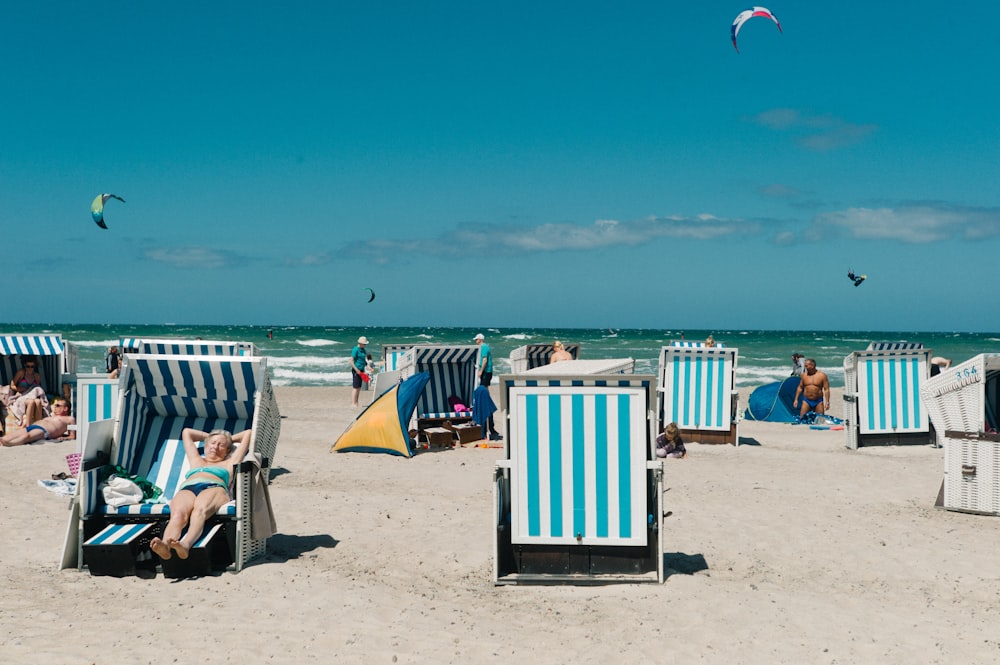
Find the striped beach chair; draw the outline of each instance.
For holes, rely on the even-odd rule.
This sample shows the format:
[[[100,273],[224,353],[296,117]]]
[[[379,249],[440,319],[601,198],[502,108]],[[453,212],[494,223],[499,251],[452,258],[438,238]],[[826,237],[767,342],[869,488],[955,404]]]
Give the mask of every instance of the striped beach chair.
[[[735,386],[735,373],[738,362],[738,349],[724,346],[706,347],[703,342],[680,342],[661,347],[658,369],[658,427],[660,431],[671,422],[676,422],[685,441],[712,444],[726,443],[738,445],[739,396]]]
[[[613,358],[611,359],[594,359],[561,361],[550,365],[543,365],[520,373],[526,375],[578,375],[601,374],[634,374],[635,359],[631,358]]]
[[[923,384],[929,377],[929,359],[932,352],[919,343],[899,342],[873,342],[863,351],[853,352],[845,357],[843,364],[845,379],[843,415],[847,448],[854,449],[866,445],[928,444],[936,441],[921,395]]]
[[[939,375],[926,379],[921,391],[930,418],[944,449],[944,476],[938,505],[950,510],[1000,516],[1000,353],[984,353],[944,370]]]
[[[74,397],[74,408],[76,416],[76,424],[78,451],[82,452],[82,442],[86,440],[89,427],[92,422],[115,418],[119,395],[119,379],[108,379],[106,374],[86,375],[77,376],[77,382]]]
[[[449,397],[455,396],[465,405],[471,405],[476,383],[476,364],[478,357],[478,347],[474,345],[415,345],[405,353],[400,362],[400,378],[404,380],[419,372],[427,372],[430,378],[418,401],[416,409],[416,428],[422,435],[427,428],[438,428],[447,421],[453,425],[471,421],[471,412],[452,412]]]
[[[509,356],[512,374],[519,374],[538,367],[547,366],[553,353],[552,344],[529,344],[514,349]],[[579,359],[580,345],[565,343],[563,348],[572,355],[573,359]]]
[[[0,336],[0,385],[9,385],[17,372],[22,367],[25,356],[33,356],[37,361],[36,371],[41,374],[44,387],[47,393],[52,396],[63,395],[63,383],[73,383],[78,367],[78,349],[75,343],[64,341],[59,334],[14,334]],[[6,409],[0,404],[0,417],[7,418]],[[17,425],[12,420],[8,425]]]
[[[650,375],[518,375],[500,376],[501,407],[507,418],[506,458],[497,462],[494,478],[494,580],[496,584],[552,582],[663,582],[662,500],[662,462],[652,457],[654,377]]]
[[[412,344],[388,344],[382,346],[382,371],[387,372],[394,372],[399,371],[402,358],[414,345]]]
[[[255,343],[236,341],[214,341],[179,339],[144,339],[132,341],[136,353],[143,354],[176,355],[219,356],[237,356],[254,357],[260,355]]]
[[[120,379],[118,407],[113,429],[93,427],[81,445],[86,452],[84,468],[79,477],[79,542],[83,543],[109,525],[148,522],[164,523],[169,517],[169,502],[180,483],[188,466],[180,434],[186,426],[202,430],[225,429],[233,432],[253,428],[250,451],[262,459],[262,470],[250,461],[237,465],[234,483],[235,500],[221,509],[215,519],[223,524],[227,540],[231,543],[233,568],[237,571],[266,551],[266,539],[255,536],[251,530],[253,505],[253,475],[259,472],[266,483],[267,468],[273,461],[280,428],[280,416],[268,376],[265,357],[213,356],[172,356],[133,354]],[[104,504],[99,487],[101,465],[86,463],[100,454],[106,456],[109,463],[145,477],[164,491],[159,501],[114,508]],[[102,435],[100,442],[90,440]]]

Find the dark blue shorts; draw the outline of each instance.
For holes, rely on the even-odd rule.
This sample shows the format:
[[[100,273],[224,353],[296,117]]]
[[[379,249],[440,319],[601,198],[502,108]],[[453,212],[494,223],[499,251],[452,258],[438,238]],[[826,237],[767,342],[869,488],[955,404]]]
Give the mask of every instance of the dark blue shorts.
[[[215,487],[222,487],[221,485],[214,483],[204,482],[206,483],[198,483],[182,488],[183,489],[192,492],[196,497],[203,491],[210,488]]]
[[[362,386],[362,379],[359,373],[355,371],[352,371],[352,387],[359,390]]]

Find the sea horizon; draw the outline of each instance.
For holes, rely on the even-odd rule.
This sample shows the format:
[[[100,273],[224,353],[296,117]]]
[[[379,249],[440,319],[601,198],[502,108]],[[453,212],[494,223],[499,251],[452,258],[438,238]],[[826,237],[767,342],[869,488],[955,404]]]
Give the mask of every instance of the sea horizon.
[[[350,386],[349,354],[361,334],[369,338],[368,350],[375,360],[381,360],[383,344],[474,344],[473,337],[482,331],[492,349],[496,376],[510,370],[509,355],[516,348],[526,344],[549,344],[556,340],[581,345],[581,359],[633,357],[637,374],[656,374],[660,347],[674,340],[703,340],[711,333],[716,341],[739,350],[736,377],[737,388],[749,388],[781,380],[791,374],[791,354],[798,353],[816,359],[818,367],[829,375],[832,387],[844,386],[843,360],[850,352],[862,350],[872,341],[906,341],[923,343],[935,355],[951,358],[956,364],[982,352],[1000,352],[1000,333],[893,331],[767,330],[596,328],[336,326],[276,326],[82,324],[10,324],[0,326],[0,334],[56,334],[79,347],[79,372],[103,372],[105,351],[123,338],[171,338],[253,342],[267,359],[273,383],[280,386]]]

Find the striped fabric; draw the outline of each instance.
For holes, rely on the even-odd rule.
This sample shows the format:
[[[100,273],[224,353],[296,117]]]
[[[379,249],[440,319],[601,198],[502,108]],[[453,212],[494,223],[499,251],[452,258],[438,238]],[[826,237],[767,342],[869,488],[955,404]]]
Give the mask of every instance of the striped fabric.
[[[136,353],[141,340],[137,338],[123,338],[125,337],[119,339],[119,346],[121,353]]]
[[[426,414],[450,411],[449,397],[456,396],[463,404],[470,405],[476,384],[476,364],[478,356],[478,347],[471,345],[443,346],[418,345],[406,352],[401,361],[401,375],[404,380],[419,372],[428,372],[430,379],[417,403],[416,414],[422,419]]]
[[[918,350],[914,352],[891,353],[885,354],[861,352],[857,360],[858,382],[858,418],[861,434],[884,433],[929,432],[928,414],[922,406],[920,392],[923,383],[928,377],[928,351]]]
[[[111,419],[115,417],[119,394],[117,379],[99,378],[79,378],[75,395],[75,409],[77,421],[77,440],[81,443],[86,440],[89,423],[101,420]]]
[[[645,545],[647,517],[645,476],[648,447],[648,423],[649,385],[626,388],[610,385],[575,386],[572,380],[509,387],[509,433],[510,442],[512,543],[528,544]]]
[[[676,422],[681,429],[729,431],[736,414],[732,413],[732,396],[737,350],[732,348],[726,349],[698,347],[671,347],[662,347],[659,364],[660,423]]]
[[[382,350],[382,354],[383,362],[382,371],[399,371],[401,360],[408,350],[412,348],[413,344],[394,344],[392,345],[383,345]]]
[[[0,354],[5,355],[23,355],[23,354],[40,356],[59,355],[65,351],[60,335],[1,335],[0,340]]]
[[[157,503],[144,503],[117,507],[103,506],[104,514],[132,515],[169,515],[169,502],[185,479],[185,474],[190,468],[179,431],[188,425],[207,432],[217,428],[233,430],[215,423],[208,422],[182,425],[182,420],[159,418],[150,430],[154,432],[170,432],[169,437],[177,430],[176,437],[162,440],[157,444],[147,446],[132,472],[142,476],[164,491]],[[235,501],[231,501],[218,511],[219,515],[236,516]],[[247,428],[239,423],[230,423],[239,431]],[[167,423],[168,419],[176,422]]]
[[[115,524],[109,525],[84,543],[84,545],[90,546],[101,545],[127,545],[149,530],[153,528],[154,523],[142,523],[140,524]]]
[[[173,339],[145,339],[143,340],[133,340],[135,353],[145,354],[174,355],[223,356],[256,356],[258,354],[255,344],[248,342],[224,341],[214,341]]]
[[[867,348],[868,351],[885,351],[908,350],[917,350],[925,348],[922,343],[900,342],[870,342]]]
[[[677,341],[671,341],[669,346],[684,348],[705,348],[705,342],[701,341],[692,341],[681,340]],[[724,343],[717,342],[714,348],[724,348]]]

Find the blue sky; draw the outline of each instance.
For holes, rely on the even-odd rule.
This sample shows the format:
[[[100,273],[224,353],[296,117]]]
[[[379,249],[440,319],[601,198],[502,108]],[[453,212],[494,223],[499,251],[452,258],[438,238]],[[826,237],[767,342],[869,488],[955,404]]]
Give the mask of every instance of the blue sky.
[[[438,2],[19,3],[4,9],[0,64],[7,93],[0,115],[0,187],[7,259],[6,316],[9,322],[397,325],[1000,331],[1000,309],[991,298],[1000,241],[1000,134],[996,34],[1000,4],[910,2],[904,12],[891,3],[769,3],[784,31],[762,18],[744,25],[737,55],[729,39],[730,23],[745,4],[726,2]],[[89,202],[100,192],[119,193],[127,202],[108,203],[105,232],[90,221]],[[858,289],[846,279],[848,267],[870,276]]]

